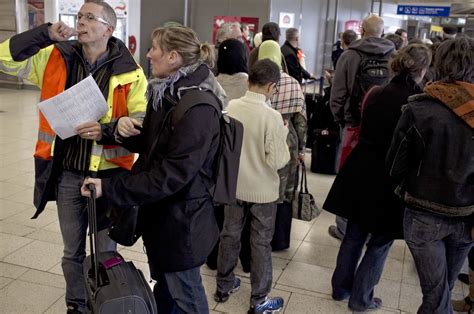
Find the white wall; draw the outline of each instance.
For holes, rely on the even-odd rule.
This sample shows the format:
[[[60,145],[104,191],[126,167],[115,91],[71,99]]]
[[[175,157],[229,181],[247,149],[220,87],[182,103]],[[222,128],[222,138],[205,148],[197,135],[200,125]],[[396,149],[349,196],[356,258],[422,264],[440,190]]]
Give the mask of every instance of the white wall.
[[[139,63],[140,61],[140,44],[141,40],[140,35],[141,13],[141,0],[130,0],[128,10],[128,36],[135,36],[137,42],[137,46],[134,55],[135,60]]]

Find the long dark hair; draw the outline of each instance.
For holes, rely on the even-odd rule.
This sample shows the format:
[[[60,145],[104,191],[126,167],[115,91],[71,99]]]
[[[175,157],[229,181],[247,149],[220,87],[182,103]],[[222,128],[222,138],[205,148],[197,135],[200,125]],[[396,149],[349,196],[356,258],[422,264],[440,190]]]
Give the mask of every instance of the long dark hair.
[[[474,83],[474,40],[467,37],[458,37],[458,38],[447,40],[441,43],[436,52],[434,65],[439,79],[446,82],[462,81],[472,83]]]

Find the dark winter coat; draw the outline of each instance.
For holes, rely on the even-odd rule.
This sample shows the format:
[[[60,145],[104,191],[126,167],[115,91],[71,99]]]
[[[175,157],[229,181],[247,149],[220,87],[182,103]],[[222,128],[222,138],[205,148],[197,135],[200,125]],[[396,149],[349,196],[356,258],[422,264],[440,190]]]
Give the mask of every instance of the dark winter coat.
[[[385,157],[391,142],[393,132],[401,113],[401,108],[407,101],[408,97],[420,91],[413,82],[397,75],[390,83],[383,87],[378,87],[369,95],[363,114],[361,129],[360,140],[338,174],[324,203],[323,208],[335,214],[349,219],[357,223],[367,232],[381,234],[395,238],[403,238],[403,219],[404,205],[394,193],[396,185],[389,177],[385,164]]]
[[[400,186],[399,192],[409,207],[449,217],[468,217],[472,221],[474,214],[474,129],[448,106],[440,100],[424,94],[411,96],[394,132],[393,140],[387,156],[387,166],[390,170],[390,174]],[[451,100],[457,98],[453,92],[442,95]],[[472,94],[464,99],[457,99],[462,102],[472,101]],[[464,115],[469,116],[469,112],[465,111]]]
[[[144,229],[143,238],[150,265],[152,278],[157,278],[158,272],[172,272],[185,270],[202,265],[216,243],[218,236],[218,230],[214,215],[213,203],[208,191],[209,177],[213,176],[213,164],[218,147],[220,127],[218,114],[213,107],[206,105],[192,107],[173,128],[166,122],[171,120],[166,118],[177,104],[177,95],[172,96],[168,88],[161,104],[155,112],[150,99],[146,116],[141,134],[124,141],[123,145],[132,151],[140,153],[139,157],[132,170],[132,174],[102,181],[103,194],[111,208],[129,208],[133,206],[139,206],[144,219]],[[178,91],[181,87],[200,86],[202,82],[211,78],[216,81],[207,66],[201,66],[194,72],[174,83],[174,90]]]
[[[301,65],[298,58],[297,53],[298,55],[298,49],[293,47],[287,40],[281,48],[282,55],[283,55],[287,66],[288,74],[297,80],[301,84],[303,79],[311,79],[311,74],[304,69]]]

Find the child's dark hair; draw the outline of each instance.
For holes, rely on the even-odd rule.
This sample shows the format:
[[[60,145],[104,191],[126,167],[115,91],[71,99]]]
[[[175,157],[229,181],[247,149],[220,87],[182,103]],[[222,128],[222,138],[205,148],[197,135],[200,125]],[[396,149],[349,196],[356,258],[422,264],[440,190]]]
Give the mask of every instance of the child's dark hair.
[[[248,79],[250,85],[264,86],[270,83],[277,83],[280,79],[280,70],[278,66],[274,62],[269,59],[264,59],[259,61],[258,61],[251,67]]]

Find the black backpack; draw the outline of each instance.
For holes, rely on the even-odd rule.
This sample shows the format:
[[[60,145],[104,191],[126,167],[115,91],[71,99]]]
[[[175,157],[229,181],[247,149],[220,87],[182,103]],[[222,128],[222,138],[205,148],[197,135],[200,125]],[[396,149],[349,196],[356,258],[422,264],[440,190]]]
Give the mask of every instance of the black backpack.
[[[175,108],[171,120],[171,126],[176,125],[178,121],[182,118],[187,111],[195,106],[206,104],[212,106],[218,113],[220,120],[220,136],[219,145],[214,165],[214,176],[210,177],[207,173],[202,172],[211,182],[208,187],[210,193],[213,199],[214,205],[225,205],[235,203],[236,197],[237,182],[243,138],[243,126],[241,122],[229,116],[222,109],[221,103],[213,93],[201,90],[196,88],[185,91]]]
[[[365,95],[373,86],[380,86],[388,83],[390,76],[390,71],[388,63],[391,52],[384,54],[370,54],[355,50],[360,55],[360,61],[358,70],[355,78],[350,101],[350,111],[355,120],[360,124],[361,118],[361,110],[360,106]]]

